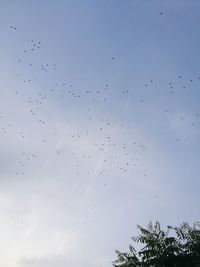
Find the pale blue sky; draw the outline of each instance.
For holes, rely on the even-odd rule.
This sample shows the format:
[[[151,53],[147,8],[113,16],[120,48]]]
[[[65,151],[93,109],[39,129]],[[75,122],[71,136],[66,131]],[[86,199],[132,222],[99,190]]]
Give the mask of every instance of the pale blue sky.
[[[115,249],[126,250],[132,236],[137,233],[136,224],[147,225],[150,220],[159,220],[163,225],[178,224],[184,221],[193,222],[199,219],[199,197],[200,111],[200,63],[198,53],[200,43],[199,24],[200,1],[123,0],[45,1],[0,1],[0,76],[0,229],[1,233],[0,248],[0,265],[6,267],[109,267],[115,258]]]

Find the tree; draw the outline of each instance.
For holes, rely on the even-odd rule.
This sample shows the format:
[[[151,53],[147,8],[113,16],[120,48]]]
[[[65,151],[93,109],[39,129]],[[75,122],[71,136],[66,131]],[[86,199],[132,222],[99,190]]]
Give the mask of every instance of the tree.
[[[137,236],[131,238],[133,241],[142,245],[142,248],[137,252],[135,248],[131,244],[129,247],[129,252],[124,252],[116,251],[118,258],[117,260],[113,262],[113,266],[118,267],[200,267],[200,222],[194,223],[192,227],[188,223],[184,223],[178,227],[168,226],[166,231],[162,230],[159,222],[157,222],[153,225],[151,221],[146,228],[139,225],[137,226],[140,232]]]

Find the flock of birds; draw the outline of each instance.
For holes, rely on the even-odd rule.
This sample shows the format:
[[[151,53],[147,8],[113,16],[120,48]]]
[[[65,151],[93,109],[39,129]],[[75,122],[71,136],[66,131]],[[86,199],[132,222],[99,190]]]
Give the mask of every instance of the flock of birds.
[[[140,168],[142,157],[148,149],[147,145],[136,138],[133,127],[122,120],[120,123],[115,123],[111,115],[105,116],[101,115],[105,107],[112,106],[113,97],[112,84],[106,83],[99,89],[77,90],[72,84],[64,81],[52,83],[47,89],[43,90],[35,88],[35,91],[27,91],[27,86],[32,85],[36,79],[39,83],[38,73],[51,77],[59,70],[57,64],[44,63],[36,66],[30,60],[32,54],[37,55],[43,46],[43,42],[36,40],[29,40],[29,47],[22,50],[22,56],[17,58],[16,63],[25,67],[30,68],[29,77],[25,77],[22,73],[16,73],[16,77],[21,85],[20,89],[14,89],[14,93],[16,97],[23,96],[25,100],[25,105],[27,105],[27,111],[30,115],[30,121],[37,124],[38,130],[42,127],[51,131],[53,135],[57,136],[61,134],[62,130],[59,126],[51,125],[49,122],[48,116],[44,117],[42,110],[48,105],[48,101],[54,99],[61,102],[61,107],[66,101],[73,110],[79,109],[80,116],[85,115],[85,128],[80,131],[75,126],[67,136],[70,143],[71,154],[72,167],[74,175],[95,177],[102,176],[111,170],[115,170],[118,175],[126,175],[127,173],[134,172],[134,168]],[[37,169],[37,161],[40,156],[37,151],[21,151],[17,162],[15,175],[22,176],[30,175],[26,164],[34,162]],[[5,114],[0,114],[1,135],[5,135],[11,131],[15,130],[20,140],[21,144],[26,143],[27,133],[22,129],[15,129],[11,119],[7,120]],[[131,93],[131,89],[122,89],[119,96],[126,101]],[[61,158],[64,154],[62,145],[55,148],[54,155]],[[50,141],[43,135],[38,142],[38,147],[49,144]],[[175,82],[169,81],[168,85],[169,94],[173,95],[175,88]],[[195,127],[200,114],[196,112],[191,127]],[[144,83],[144,88],[153,85],[154,80]],[[200,77],[195,77],[186,82],[192,83],[196,80],[200,80]],[[109,182],[102,180],[103,187],[108,188]],[[138,104],[143,105],[146,101],[142,98],[138,100]],[[169,108],[163,108],[163,115],[169,112]],[[12,25],[9,30],[17,30],[17,27]],[[183,76],[179,75],[176,79],[184,80]],[[182,122],[185,118],[182,114],[179,118]],[[116,61],[116,57],[111,57],[111,61]],[[186,88],[186,84],[182,84],[182,89]],[[53,215],[57,213],[49,211],[49,214]],[[144,170],[142,175],[146,176],[147,174]],[[122,140],[124,135],[126,136],[125,141]],[[34,73],[33,67],[34,68],[38,70]],[[82,145],[86,143],[86,148]],[[75,189],[73,193],[78,193]],[[179,142],[178,136],[176,141]],[[162,11],[159,15],[163,15]]]
[[[98,134],[104,136],[103,132],[109,129],[111,133],[114,126],[111,118],[105,117],[99,117],[101,118],[94,117],[95,110],[99,111],[99,104],[103,110],[104,103],[108,102],[112,103],[112,96],[111,87],[107,82],[102,89],[94,90],[86,90],[81,92],[74,89],[72,84],[68,84],[65,82],[58,83],[53,84],[49,90],[44,92],[40,92],[34,95],[30,95],[26,100],[29,106],[29,112],[31,115],[33,120],[35,120],[42,126],[51,127],[44,118],[40,117],[40,111],[42,108],[48,101],[48,97],[52,97],[50,94],[54,93],[53,97],[56,98],[64,99],[69,98],[72,104],[75,101],[79,101],[83,100],[88,102],[87,113],[88,119],[93,124],[99,120],[99,127],[96,129]],[[138,157],[133,157],[131,151],[136,148],[129,145],[137,146],[141,150],[146,150],[146,145],[138,142],[132,138],[133,134],[133,130],[130,125],[126,125],[122,122],[119,127],[128,132],[131,139],[130,144],[122,143],[116,143],[113,137],[109,135],[105,135],[103,141],[100,137],[101,142],[97,142],[93,144],[96,150],[101,152],[103,156],[103,162],[110,161],[109,169],[111,165],[124,172],[127,172],[130,165],[137,166],[139,161]],[[31,53],[37,54],[37,50],[41,49],[42,43],[41,41],[30,40],[30,46],[23,50],[24,55],[28,54],[30,58]],[[55,64],[44,63],[39,66],[40,72],[52,72],[49,74],[53,76],[52,71],[57,71],[57,65]],[[22,74],[18,73],[16,75],[18,79],[20,79],[22,86],[31,83],[36,79],[36,74],[33,74],[32,77],[28,77],[24,78]],[[84,133],[75,133],[71,135],[72,142],[78,142],[82,138],[90,135],[89,130],[85,129]],[[126,159],[123,164],[118,162],[114,163],[115,157],[113,149],[118,148],[117,153],[122,153],[122,157],[126,156]],[[19,161],[19,165],[16,174],[25,174],[23,169],[25,162],[22,157]],[[26,62],[26,57],[24,56],[23,59],[18,57],[17,62],[20,64],[25,64],[30,68],[34,67],[32,62]],[[6,134],[12,127],[12,123],[7,123],[7,127],[2,125],[1,129],[3,134]],[[22,152],[22,156],[26,158],[29,161],[39,156],[34,153],[26,153],[30,155],[25,157],[25,152]],[[168,86],[170,95],[174,93],[175,84],[171,81],[169,81]],[[128,96],[130,92],[130,88],[129,90],[122,90],[120,94]],[[23,139],[27,137],[24,131],[19,131],[19,136]],[[24,89],[21,86],[21,90],[15,90],[16,95],[22,94]],[[93,156],[91,154],[87,155],[82,154],[83,159],[89,159]],[[145,87],[152,85],[154,81],[150,79],[149,83],[144,84]],[[43,144],[49,142],[44,138],[39,141]],[[12,25],[9,29],[13,30],[17,30],[17,27]],[[78,173],[77,169],[79,166],[78,161],[75,165],[76,173]],[[103,169],[97,173],[102,174],[107,170]],[[139,99],[139,103],[144,103],[144,99]],[[61,150],[56,150],[57,155],[60,155]],[[197,119],[199,116],[199,112],[194,115]],[[183,79],[183,76],[179,75],[177,79]],[[166,108],[163,112],[167,113],[170,111]],[[184,121],[184,116],[180,116],[180,120]],[[193,121],[191,126],[196,126],[195,121]],[[182,89],[186,89],[186,85],[182,85]],[[111,60],[116,60],[116,57],[111,57]],[[58,131],[58,129],[52,127],[54,131]],[[76,152],[72,152],[72,156],[75,156]],[[189,82],[192,83],[194,79],[190,79]],[[3,117],[3,113],[0,117],[1,120]],[[200,76],[196,78],[200,81]],[[163,15],[162,11],[159,15]],[[175,141],[179,141],[178,137]],[[88,171],[88,175],[92,172]]]

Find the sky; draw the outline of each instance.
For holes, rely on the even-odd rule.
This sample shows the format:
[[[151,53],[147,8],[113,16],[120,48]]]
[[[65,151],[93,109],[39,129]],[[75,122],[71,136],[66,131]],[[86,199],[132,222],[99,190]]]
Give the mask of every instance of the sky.
[[[183,222],[192,223],[199,220],[200,126],[200,62],[198,57],[200,44],[199,18],[200,4],[199,0],[110,0],[22,1],[0,0],[0,7],[0,158],[0,266],[9,267],[109,267],[116,258],[115,249],[126,251],[131,241],[131,237],[137,234],[137,224],[145,226],[151,221],[159,220],[162,226],[177,225]]]

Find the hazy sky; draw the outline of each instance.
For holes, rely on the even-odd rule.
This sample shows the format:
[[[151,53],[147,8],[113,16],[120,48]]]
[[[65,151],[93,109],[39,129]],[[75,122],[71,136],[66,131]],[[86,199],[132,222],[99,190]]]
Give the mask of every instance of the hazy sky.
[[[200,62],[199,58],[200,36],[200,2],[196,0],[115,0],[17,1],[0,0],[0,9],[0,189],[0,267],[109,267],[116,258],[115,249],[126,250],[132,236],[137,233],[136,224],[147,225],[150,220],[158,220],[164,225],[176,225],[184,221],[192,222],[199,220],[200,124]]]

